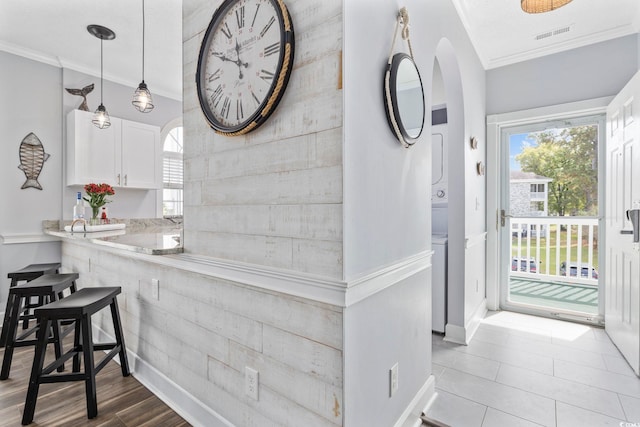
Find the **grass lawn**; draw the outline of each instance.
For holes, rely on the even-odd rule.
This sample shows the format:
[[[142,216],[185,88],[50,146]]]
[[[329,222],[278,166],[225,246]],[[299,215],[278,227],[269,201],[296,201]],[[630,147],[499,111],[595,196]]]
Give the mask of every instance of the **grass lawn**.
[[[547,266],[549,266],[549,274],[556,275],[556,255],[559,250],[560,256],[560,262],[566,261],[567,251],[567,230],[560,230],[560,247],[558,248],[556,244],[557,232],[556,225],[550,225],[547,235],[549,237],[540,237],[539,241],[540,247],[540,257],[537,259],[536,247],[538,240],[536,237],[524,236],[520,238],[521,257],[527,258],[527,246],[529,239],[531,249],[530,256],[538,260],[538,272],[542,274],[547,274]],[[577,226],[573,226],[571,236],[571,257],[570,261],[576,262],[578,245],[580,244],[582,248],[581,257],[581,263],[588,264],[588,253],[589,249],[588,232],[587,228],[583,226],[581,242],[578,242],[577,233]],[[593,267],[598,269],[597,226],[594,230]],[[512,237],[512,256],[517,256],[518,252],[518,237]],[[547,254],[546,247],[548,238],[550,242],[549,260]]]

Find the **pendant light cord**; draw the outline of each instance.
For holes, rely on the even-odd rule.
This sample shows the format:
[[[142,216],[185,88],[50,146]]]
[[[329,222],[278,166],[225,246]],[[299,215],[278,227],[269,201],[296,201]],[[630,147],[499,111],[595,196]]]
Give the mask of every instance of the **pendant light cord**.
[[[145,68],[144,70],[145,64],[145,0],[142,0],[142,5],[143,21],[142,30],[143,34],[142,41],[143,41],[142,46],[142,81],[144,81],[144,74]]]
[[[101,43],[101,96],[100,103],[102,106],[103,102],[103,37],[100,37]]]

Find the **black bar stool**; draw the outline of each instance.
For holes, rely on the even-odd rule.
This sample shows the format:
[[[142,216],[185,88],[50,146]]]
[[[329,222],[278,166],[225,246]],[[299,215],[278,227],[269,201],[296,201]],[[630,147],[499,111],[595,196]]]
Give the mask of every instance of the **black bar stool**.
[[[49,263],[45,264],[31,264],[16,271],[8,273],[8,278],[11,279],[10,288],[15,286],[22,281],[31,281],[45,274],[57,274],[61,266],[61,263]],[[2,332],[0,336],[0,348],[4,347],[6,343],[7,329],[7,324],[9,317],[9,308],[12,302],[8,298],[3,324]],[[24,308],[27,315],[29,310],[43,304],[40,300],[36,303],[32,303],[31,301],[27,301]],[[23,319],[23,329],[27,329],[29,320],[27,319]]]
[[[121,287],[97,287],[81,289],[67,297],[35,309],[35,314],[41,326],[38,332],[36,347],[22,421],[23,425],[30,424],[33,420],[38,393],[40,384],[73,381],[85,381],[85,386],[87,411],[89,420],[97,416],[96,375],[114,356],[119,355],[122,375],[126,377],[130,374],[116,296],[121,293]],[[56,355],[55,361],[43,368],[48,341],[46,332],[51,323],[72,318],[75,322],[74,348],[62,355]],[[110,305],[116,343],[94,344],[92,334],[91,315]],[[64,374],[51,374],[64,363],[73,357],[73,372]],[[94,351],[110,350],[97,365],[94,360]],[[83,355],[84,372],[80,372],[80,354]]]
[[[30,336],[39,331],[41,326],[38,321],[32,328],[25,331],[18,337],[17,333],[20,319],[26,317],[20,315],[23,301],[27,303],[33,296],[46,302],[55,301],[63,297],[63,291],[69,289],[71,293],[76,291],[76,281],[79,276],[76,272],[68,274],[46,274],[30,281],[10,288],[9,301],[13,302],[7,309],[9,313],[9,320],[6,326],[7,337],[2,366],[0,373],[0,380],[6,380],[9,376],[13,354],[15,347],[32,346],[36,344],[36,338],[29,339]],[[57,357],[62,351],[61,339],[73,328],[68,328],[61,336],[58,321],[45,327],[44,336],[54,343]],[[52,327],[53,338],[49,338],[50,327]],[[35,314],[26,316],[35,319]]]

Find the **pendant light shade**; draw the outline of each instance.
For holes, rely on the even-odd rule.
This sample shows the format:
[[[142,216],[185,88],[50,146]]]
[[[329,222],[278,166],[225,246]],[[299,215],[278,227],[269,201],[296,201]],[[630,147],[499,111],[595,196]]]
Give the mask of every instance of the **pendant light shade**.
[[[103,104],[102,95],[103,97],[103,40],[113,40],[115,37],[115,33],[108,28],[98,25],[89,25],[87,29],[89,33],[100,39],[100,53],[101,51],[100,60],[101,67],[100,74],[100,105],[96,110],[92,119],[92,123],[97,127],[101,129],[108,128],[111,124],[109,116],[107,111]]]
[[[132,103],[137,110],[144,113],[150,112],[154,107],[152,96],[144,80],[144,75],[145,29],[145,13],[144,0],[142,0],[143,31],[142,34],[142,81],[134,93]]]
[[[101,103],[95,112],[91,122],[97,127],[101,129],[108,128],[111,124],[109,115],[106,109],[102,103]]]
[[[145,113],[151,111],[154,107],[153,100],[150,92],[146,84],[143,80],[139,85],[134,94],[133,98],[132,103],[138,111]]]
[[[521,7],[523,11],[531,14],[547,12],[554,10],[563,6],[571,2],[573,0],[521,0]]]

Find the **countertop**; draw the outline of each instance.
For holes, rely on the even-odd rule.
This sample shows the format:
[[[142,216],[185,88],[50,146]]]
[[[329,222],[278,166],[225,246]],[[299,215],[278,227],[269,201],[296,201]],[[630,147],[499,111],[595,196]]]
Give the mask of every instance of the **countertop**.
[[[70,222],[64,222],[61,227],[58,221],[43,221],[44,234],[66,239],[87,241],[96,244],[151,255],[162,255],[183,253],[183,248],[181,239],[182,233],[182,224],[173,220],[159,219],[132,219],[130,220],[112,220],[121,223],[125,223],[127,228],[120,230],[85,233],[81,231],[67,232],[63,230],[65,225],[69,225]]]

